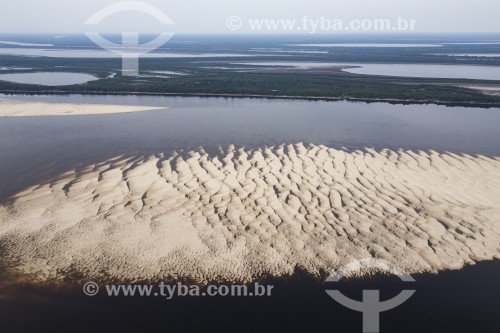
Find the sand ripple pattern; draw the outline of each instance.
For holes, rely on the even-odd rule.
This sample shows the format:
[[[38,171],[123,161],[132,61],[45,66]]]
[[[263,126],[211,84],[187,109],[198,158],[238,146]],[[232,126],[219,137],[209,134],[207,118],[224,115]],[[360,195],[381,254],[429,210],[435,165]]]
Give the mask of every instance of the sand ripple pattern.
[[[215,280],[248,282],[266,275],[281,276],[293,273],[298,267],[318,276],[355,259],[382,258],[399,265],[410,272],[437,271],[444,269],[456,269],[479,260],[500,259],[500,159],[481,156],[458,155],[450,153],[374,150],[369,149],[351,152],[314,145],[295,144],[253,149],[229,147],[216,156],[207,154],[202,148],[183,154],[119,157],[64,174],[49,183],[36,186],[16,195],[8,206],[0,206],[0,243],[6,258],[18,270],[41,279],[61,278],[77,272],[89,278],[136,280],[176,278],[190,278],[202,283]]]

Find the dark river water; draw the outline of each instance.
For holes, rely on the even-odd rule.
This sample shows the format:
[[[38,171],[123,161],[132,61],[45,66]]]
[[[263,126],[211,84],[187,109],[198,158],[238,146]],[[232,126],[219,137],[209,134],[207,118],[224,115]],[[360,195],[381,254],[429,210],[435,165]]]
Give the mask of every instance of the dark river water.
[[[143,105],[165,107],[160,110],[125,114],[39,117],[0,117],[0,198],[4,198],[25,185],[31,185],[75,166],[100,161],[121,154],[141,152],[163,152],[192,149],[202,146],[209,152],[217,152],[219,146],[226,147],[231,144],[247,147],[303,142],[326,145],[333,148],[360,149],[365,147],[376,148],[449,151],[456,153],[479,154],[490,156],[500,156],[500,109],[487,109],[422,105],[393,105],[385,103],[366,103],[229,98],[127,96],[0,96],[4,98],[32,101]]]
[[[404,289],[415,290],[414,296],[401,305],[380,315],[380,332],[403,333],[499,333],[500,326],[500,260],[465,267],[458,271],[447,271],[437,274],[414,275],[415,282],[405,284],[395,277],[374,277],[370,279],[324,284],[298,274],[288,281],[269,281],[264,284],[274,286],[271,296],[251,297],[232,296],[204,297],[187,296],[168,299],[161,297],[111,297],[99,294],[93,297],[85,296],[82,290],[83,283],[74,285],[69,289],[55,289],[44,286],[16,285],[0,286],[0,316],[2,332],[317,332],[362,333],[362,313],[350,310],[337,303],[326,294],[325,290],[337,289],[352,299],[361,300],[363,290],[379,290],[381,301],[392,298]]]

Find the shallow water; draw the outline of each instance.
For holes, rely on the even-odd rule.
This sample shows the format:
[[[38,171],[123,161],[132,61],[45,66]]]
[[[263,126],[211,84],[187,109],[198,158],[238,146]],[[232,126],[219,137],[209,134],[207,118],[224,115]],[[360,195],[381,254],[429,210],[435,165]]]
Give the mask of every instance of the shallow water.
[[[456,53],[454,54],[433,54],[436,55],[452,56],[469,57],[500,57],[500,53]]]
[[[473,89],[481,90],[492,91],[500,91],[500,87],[483,86],[469,86],[466,88]]]
[[[26,56],[36,56],[62,58],[97,58],[101,59],[106,58],[122,58],[122,53],[115,49],[116,52],[109,52],[105,50],[95,49],[49,49],[27,48],[0,48],[0,54],[3,55]],[[250,56],[245,54],[215,53],[176,53],[154,52],[152,53],[145,53],[140,56],[143,58],[215,58],[219,57],[223,58],[230,57],[245,57]],[[129,53],[134,53],[134,51],[128,50]],[[142,53],[139,49],[137,53]]]
[[[339,63],[317,62],[254,62],[250,63],[240,63],[238,64],[265,66],[288,66],[306,68],[323,68],[345,66],[351,66],[355,68],[342,68],[343,71],[355,74],[372,75],[409,77],[430,78],[444,78],[465,79],[488,80],[500,80],[500,67],[494,66],[458,65],[420,64],[383,64],[361,63]]]
[[[186,73],[177,72],[173,71],[158,70],[156,71],[148,71],[151,73],[159,74],[176,75],[186,75]]]
[[[395,76],[429,78],[442,78],[465,79],[488,80],[500,80],[500,67],[486,66],[445,65],[435,65],[427,64],[423,65],[419,64],[363,64],[358,68],[345,69],[344,71],[355,74],[393,76]]]
[[[385,43],[324,43],[322,44],[290,44],[290,46],[311,47],[342,47],[346,48],[353,47],[374,47],[409,48],[417,47],[419,48],[424,47],[422,48],[433,47],[439,47],[443,45],[437,44],[428,44],[406,43],[389,43],[391,44]]]

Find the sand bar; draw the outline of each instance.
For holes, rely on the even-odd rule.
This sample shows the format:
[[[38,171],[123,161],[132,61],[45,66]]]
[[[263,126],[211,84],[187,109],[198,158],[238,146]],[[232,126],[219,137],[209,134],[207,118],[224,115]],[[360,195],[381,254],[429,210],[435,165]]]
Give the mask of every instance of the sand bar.
[[[161,107],[141,106],[119,105],[95,104],[52,103],[36,102],[27,102],[4,99],[0,99],[0,117],[15,117],[38,116],[56,116],[79,115],[94,115],[103,114],[124,113],[157,110],[166,108]]]
[[[481,156],[458,155],[451,153],[375,150],[369,149],[349,152],[316,145],[296,144],[254,149],[228,147],[216,156],[207,154],[202,148],[183,154],[118,157],[75,171],[69,171],[50,182],[31,187],[13,197],[9,205],[0,206],[0,239],[5,259],[18,271],[42,280],[61,278],[76,272],[90,279],[115,279],[126,281],[190,278],[202,283],[217,280],[251,282],[264,275],[282,276],[291,274],[299,267],[317,276],[356,259],[379,258],[392,262],[412,273],[455,269],[483,260],[500,259],[500,159]]]

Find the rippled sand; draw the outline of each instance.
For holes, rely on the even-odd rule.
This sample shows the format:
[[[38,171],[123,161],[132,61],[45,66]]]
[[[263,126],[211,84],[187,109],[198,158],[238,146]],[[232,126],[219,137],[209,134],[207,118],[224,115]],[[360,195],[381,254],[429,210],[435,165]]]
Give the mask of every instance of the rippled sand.
[[[94,104],[57,103],[28,102],[0,99],[0,117],[12,117],[35,116],[53,116],[76,115],[90,115],[105,114],[122,113],[148,111],[159,109],[163,109],[158,107],[142,106],[118,105]]]
[[[500,159],[487,157],[405,151],[371,150],[348,152],[321,146],[296,144],[255,150],[227,148],[218,156],[212,156],[201,150],[183,154],[118,157],[76,172],[67,172],[51,182],[32,187],[16,195],[9,206],[0,206],[0,243],[16,270],[43,279],[59,278],[77,272],[89,278],[132,280],[178,278],[191,278],[201,282],[220,280],[247,282],[265,275],[281,276],[290,274],[298,267],[318,276],[355,259],[382,258],[400,266],[410,273],[460,268],[466,264],[500,257]]]

